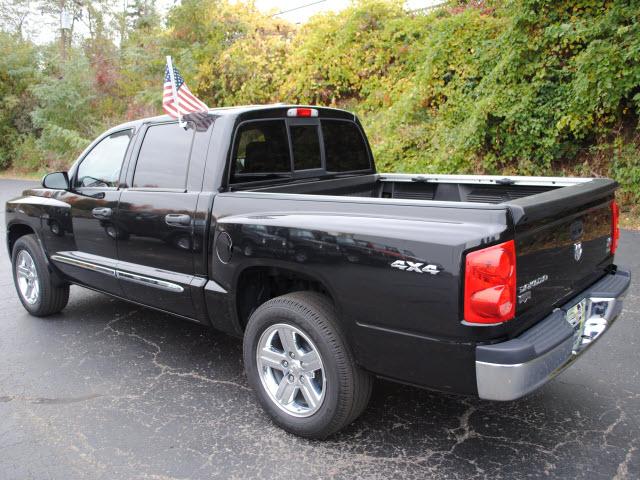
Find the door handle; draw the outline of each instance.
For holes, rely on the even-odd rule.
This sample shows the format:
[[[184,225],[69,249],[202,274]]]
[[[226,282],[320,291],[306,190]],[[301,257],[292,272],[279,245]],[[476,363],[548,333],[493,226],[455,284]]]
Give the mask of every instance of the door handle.
[[[102,219],[111,217],[112,213],[112,209],[110,208],[103,207],[99,208],[94,208],[92,211],[92,216],[96,218]]]
[[[165,217],[165,221],[167,225],[172,226],[189,226],[191,223],[191,216],[186,214],[167,214]]]

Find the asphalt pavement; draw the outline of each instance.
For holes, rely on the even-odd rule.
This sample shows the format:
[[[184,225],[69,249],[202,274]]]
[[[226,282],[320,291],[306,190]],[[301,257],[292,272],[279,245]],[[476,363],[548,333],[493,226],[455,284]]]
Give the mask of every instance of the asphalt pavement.
[[[5,246],[0,246],[0,479],[168,479],[253,478],[276,479],[338,478],[407,479],[448,478],[640,478],[640,284],[640,232],[623,231],[617,263],[637,272],[626,302],[625,312],[608,334],[568,370],[533,395],[513,403],[496,403],[433,393],[377,380],[369,407],[359,420],[332,439],[323,442],[300,439],[274,427],[259,407],[243,374],[240,341],[196,325],[74,286],[68,307],[60,314],[47,318],[29,317],[16,296]],[[0,179],[0,231],[4,244],[4,202],[33,183]]]

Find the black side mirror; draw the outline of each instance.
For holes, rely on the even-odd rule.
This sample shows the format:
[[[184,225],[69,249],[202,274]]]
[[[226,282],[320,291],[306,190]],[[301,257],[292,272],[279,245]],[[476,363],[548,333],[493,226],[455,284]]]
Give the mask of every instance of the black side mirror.
[[[69,190],[69,180],[67,172],[56,172],[45,175],[42,181],[42,187],[50,189]]]

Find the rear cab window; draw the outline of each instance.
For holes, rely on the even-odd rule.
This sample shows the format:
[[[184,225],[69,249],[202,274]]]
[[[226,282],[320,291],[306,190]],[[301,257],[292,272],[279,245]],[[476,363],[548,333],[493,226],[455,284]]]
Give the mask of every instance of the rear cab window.
[[[336,120],[321,120],[323,139],[325,150],[327,172],[344,172],[366,170],[371,167],[368,151],[362,134],[356,124],[352,122]]]
[[[370,155],[363,133],[356,123],[348,120],[330,119],[274,119],[243,122],[237,127],[233,146],[230,173],[230,184],[238,184],[289,178],[300,178],[330,174],[356,172],[371,170],[372,166]]]
[[[295,171],[313,170],[322,168],[322,163],[318,125],[289,125],[291,140]]]
[[[291,161],[285,120],[271,120],[244,123],[238,128],[235,139],[234,153],[232,161],[232,183],[238,183],[271,179],[291,176]]]

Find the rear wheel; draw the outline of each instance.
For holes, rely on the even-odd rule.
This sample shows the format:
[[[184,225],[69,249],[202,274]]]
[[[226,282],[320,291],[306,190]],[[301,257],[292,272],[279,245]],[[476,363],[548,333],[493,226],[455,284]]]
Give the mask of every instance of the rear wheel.
[[[35,235],[25,235],[17,240],[12,251],[12,260],[14,283],[20,300],[26,310],[34,316],[45,316],[57,313],[63,309],[68,302],[69,292],[69,285],[56,285],[48,269],[44,255]]]
[[[324,438],[338,431],[356,419],[367,406],[372,386],[372,377],[357,366],[339,328],[333,304],[324,296],[315,292],[296,292],[272,299],[260,306],[252,315],[248,323],[244,339],[244,359],[247,376],[263,408],[279,426],[292,433],[311,438]]]
[[[278,323],[270,326],[260,336],[256,350],[256,361],[262,386],[275,405],[285,412],[296,417],[307,417],[312,415],[321,408],[326,391],[326,374],[322,358],[317,347],[305,332],[289,323]]]

